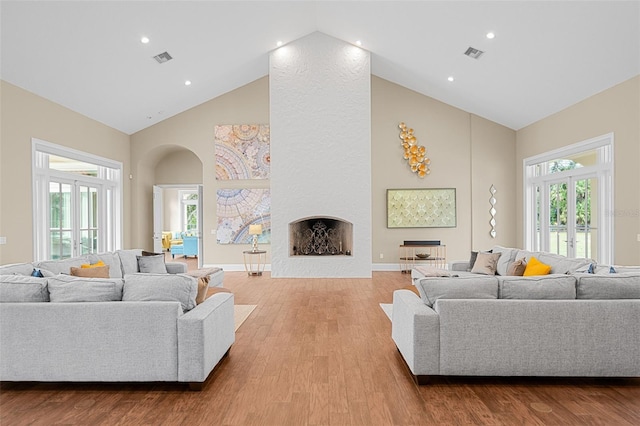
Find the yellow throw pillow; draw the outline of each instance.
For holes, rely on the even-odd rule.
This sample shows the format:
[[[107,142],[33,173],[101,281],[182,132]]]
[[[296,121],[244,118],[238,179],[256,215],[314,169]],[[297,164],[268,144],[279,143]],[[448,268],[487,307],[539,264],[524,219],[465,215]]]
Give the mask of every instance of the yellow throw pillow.
[[[551,270],[551,266],[543,263],[534,257],[530,257],[532,258],[527,262],[525,270],[523,276],[545,275],[549,274]]]
[[[83,264],[82,263],[81,268],[85,269],[89,268],[93,268],[105,266],[105,263],[101,260],[94,264]]]
[[[72,276],[75,276],[89,278],[109,278],[109,265],[103,266],[98,266],[87,268],[80,268],[72,267],[70,272]]]

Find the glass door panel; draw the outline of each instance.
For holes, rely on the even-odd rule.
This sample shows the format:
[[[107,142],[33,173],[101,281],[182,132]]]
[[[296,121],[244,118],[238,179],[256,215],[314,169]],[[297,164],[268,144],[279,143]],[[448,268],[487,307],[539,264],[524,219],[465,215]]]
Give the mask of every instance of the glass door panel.
[[[568,197],[568,185],[566,181],[548,184],[549,203],[548,224],[548,236],[549,252],[567,256],[569,255],[569,244],[567,220],[569,213],[567,201]]]
[[[573,188],[575,192],[575,213],[574,218],[575,238],[574,251],[575,257],[590,258],[595,258],[598,253],[594,253],[594,248],[597,247],[597,228],[594,226],[598,223],[592,215],[597,211],[597,178],[585,178],[573,180]]]
[[[57,182],[50,182],[49,186],[50,216],[50,251],[52,259],[61,259],[71,257],[73,252],[72,219],[72,185],[67,183]]]
[[[79,241],[80,241],[79,254],[84,254],[97,252],[98,246],[98,189],[87,185],[79,185],[79,217],[80,221],[79,232],[80,236]]]

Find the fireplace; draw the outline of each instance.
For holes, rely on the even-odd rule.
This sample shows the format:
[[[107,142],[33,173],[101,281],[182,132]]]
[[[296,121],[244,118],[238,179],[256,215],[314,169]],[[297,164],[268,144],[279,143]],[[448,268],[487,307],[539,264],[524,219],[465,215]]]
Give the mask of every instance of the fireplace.
[[[302,219],[289,223],[289,256],[351,256],[353,248],[353,224],[338,218],[317,216]]]

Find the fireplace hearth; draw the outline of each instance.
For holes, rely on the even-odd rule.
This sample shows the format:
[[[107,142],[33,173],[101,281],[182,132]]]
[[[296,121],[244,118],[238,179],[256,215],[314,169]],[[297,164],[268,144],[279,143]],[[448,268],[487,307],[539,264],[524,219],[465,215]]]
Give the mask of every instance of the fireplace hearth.
[[[353,227],[352,223],[337,218],[327,217],[310,217],[293,222],[289,224],[290,248],[290,256],[333,256],[340,255],[352,256]]]

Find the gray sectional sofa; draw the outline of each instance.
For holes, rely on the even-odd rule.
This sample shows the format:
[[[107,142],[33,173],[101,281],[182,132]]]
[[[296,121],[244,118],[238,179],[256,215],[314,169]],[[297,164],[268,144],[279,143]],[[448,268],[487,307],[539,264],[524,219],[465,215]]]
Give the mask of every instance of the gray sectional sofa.
[[[470,273],[470,264],[463,262],[454,263],[442,276],[413,272],[414,283],[420,296],[409,290],[396,290],[393,295],[392,338],[415,379],[420,384],[426,383],[429,376],[545,376],[640,377],[640,267],[598,266],[590,259],[572,259],[547,253],[531,253],[520,250],[497,247],[493,251],[501,252],[498,271],[506,272],[509,263],[521,258],[534,256],[552,266],[551,274],[540,276],[483,275]]]
[[[140,273],[137,262],[142,250],[121,250],[116,252],[64,260],[0,266],[0,381],[145,382],[185,382],[195,389],[200,388],[215,367],[228,352],[235,339],[234,322],[234,298],[232,293],[216,293],[196,306],[197,279],[186,274],[186,266],[181,263],[166,263],[167,273]],[[109,265],[109,278],[87,278],[68,275],[70,268],[99,260]],[[42,277],[31,275],[38,271]]]

